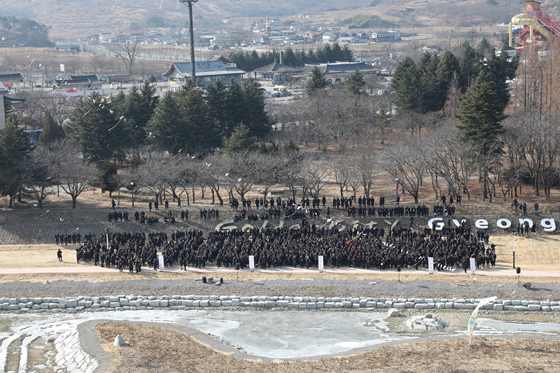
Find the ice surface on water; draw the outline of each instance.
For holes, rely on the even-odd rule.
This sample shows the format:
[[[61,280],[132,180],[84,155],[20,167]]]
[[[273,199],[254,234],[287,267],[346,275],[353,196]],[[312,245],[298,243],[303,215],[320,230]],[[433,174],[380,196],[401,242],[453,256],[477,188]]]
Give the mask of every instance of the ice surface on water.
[[[0,371],[4,370],[8,347],[11,342],[23,335],[29,335],[28,343],[32,338],[56,336],[84,322],[91,320],[153,322],[167,324],[179,324],[220,337],[243,348],[246,352],[260,356],[274,358],[297,358],[332,354],[392,341],[415,339],[411,334],[406,335],[389,332],[385,313],[314,312],[298,311],[282,312],[248,311],[191,310],[186,311],[152,310],[69,314],[34,314],[20,315],[0,314],[0,325],[5,329],[0,335],[3,339],[0,348]],[[560,330],[560,324],[542,323],[523,324],[484,318],[479,318],[476,323],[475,336],[524,333],[544,333]],[[27,356],[24,345],[19,367],[25,367],[23,358]],[[448,333],[454,335],[466,333],[466,324],[465,331]]]

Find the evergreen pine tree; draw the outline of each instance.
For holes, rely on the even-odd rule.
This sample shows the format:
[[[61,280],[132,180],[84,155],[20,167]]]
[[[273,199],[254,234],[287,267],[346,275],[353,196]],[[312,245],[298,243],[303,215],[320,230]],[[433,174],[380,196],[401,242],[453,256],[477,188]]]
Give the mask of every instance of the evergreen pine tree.
[[[361,90],[366,83],[365,82],[363,78],[363,74],[358,70],[360,69],[356,69],[349,77],[346,84],[347,88],[349,92],[355,95],[357,95],[361,94]]]
[[[485,38],[484,37],[480,43],[478,48],[482,55],[486,56],[491,52],[492,48],[491,43],[490,45],[489,41]]]
[[[333,51],[330,45],[331,44],[326,44],[323,49],[324,49],[325,60],[324,63],[335,62],[335,56],[333,55]]]
[[[326,47],[322,47],[324,48],[318,48],[316,52],[315,53],[316,59],[316,63],[327,63],[328,61],[328,57],[326,51]]]
[[[253,71],[255,68],[260,67],[266,65],[266,63],[261,63],[261,59],[259,55],[256,50],[253,50],[250,55],[251,63],[251,64],[253,67],[253,69],[246,71]]]
[[[419,104],[419,112],[424,113],[435,111],[439,110],[440,96],[440,92],[437,80],[436,72],[439,65],[439,57],[434,53],[428,61],[421,71],[420,84],[421,92]]]
[[[211,117],[221,137],[222,137],[229,132],[227,126],[226,103],[226,94],[227,90],[225,84],[220,80],[218,80],[213,83],[206,86],[207,95],[206,95]]]
[[[158,148],[164,150],[170,150],[175,143],[187,144],[188,130],[179,111],[178,96],[186,93],[174,93],[169,91],[164,94],[157,107],[154,114],[148,123],[146,127],[147,136],[146,141]]]
[[[493,89],[498,96],[503,109],[506,107],[509,101],[510,94],[507,82],[509,70],[509,63],[507,60],[507,53],[501,53],[500,56],[496,56],[496,51],[493,47],[488,58],[487,57],[486,69],[488,76],[493,85]]]
[[[314,64],[318,62],[317,56],[313,50],[314,49],[309,49],[307,53],[306,59],[306,63],[310,64]]]
[[[298,50],[296,53],[297,62],[297,66],[300,67],[304,66],[307,62],[307,56],[303,50]]]
[[[464,96],[461,102],[461,110],[458,118],[460,122],[458,128],[464,141],[473,145],[472,159],[478,166],[480,171],[483,187],[483,200],[491,196],[491,192],[489,195],[489,177],[491,165],[494,159],[498,158],[503,152],[503,145],[498,137],[504,132],[501,122],[506,116],[503,115],[503,105],[499,96],[493,88],[493,84],[488,75],[483,72],[477,78],[475,82]]]
[[[506,118],[503,113],[504,108],[501,99],[494,89],[493,84],[489,76],[485,73],[481,73],[469,90],[463,97],[460,114],[458,118],[460,122],[458,126],[464,140],[474,144],[483,155],[499,154],[503,151],[498,138],[503,132],[503,127],[501,121]]]
[[[460,81],[460,86],[465,93],[469,87],[476,79],[479,73],[480,73],[481,55],[475,51],[468,41],[465,41],[461,46],[463,50],[459,63],[460,71],[459,77]]]
[[[318,66],[316,66],[312,69],[310,79],[309,77],[307,89],[308,93],[311,93],[319,89],[321,89],[325,88],[328,84],[327,80],[324,77]]]
[[[230,137],[223,140],[223,150],[229,153],[233,153],[244,150],[255,150],[255,145],[257,140],[256,137],[250,136],[250,130],[246,126],[242,124],[237,124],[235,127]]]
[[[354,60],[354,56],[352,50],[350,49],[348,45],[345,45],[343,49],[343,57],[342,61],[351,62],[355,61]]]
[[[125,123],[126,117],[121,118],[115,111],[113,106],[99,95],[95,93],[86,100],[79,103],[70,116],[71,125],[67,127],[69,136],[78,146],[84,157],[87,162],[99,163],[105,160],[120,159],[124,156],[124,150],[129,144],[129,133]]]
[[[21,176],[24,170],[18,167],[25,156],[31,152],[33,148],[29,140],[29,136],[20,129],[20,120],[14,114],[9,115],[4,127],[0,133],[0,190],[5,193],[11,196],[15,195],[19,191]],[[10,199],[10,206],[11,208],[12,199]]]
[[[42,145],[48,144],[54,141],[59,140],[65,138],[65,133],[62,127],[55,122],[50,113],[51,112],[46,111],[45,116],[43,130],[38,139],[38,143]]]
[[[291,47],[287,47],[284,54],[284,65],[292,67],[297,67],[297,58]]]
[[[268,115],[265,110],[265,102],[263,94],[259,89],[259,85],[252,79],[247,79],[243,81],[243,96],[244,108],[243,112],[244,114],[242,123],[248,127],[251,135],[261,138],[270,132],[271,127]]]
[[[228,88],[226,92],[225,98],[226,102],[225,107],[225,115],[226,121],[225,125],[222,130],[224,136],[229,137],[233,130],[236,125],[243,122],[244,111],[245,107],[243,93],[241,86],[236,81],[232,79]]]
[[[459,71],[459,62],[455,56],[450,51],[446,51],[443,56],[438,66],[436,73],[436,83],[438,87],[439,92],[437,97],[437,101],[436,110],[441,110],[444,106],[447,99],[448,94],[451,83],[454,73]]]
[[[115,179],[115,177],[117,174],[117,166],[115,163],[108,161],[104,161],[99,168],[99,180],[101,184],[103,192],[108,190],[109,194],[109,197],[111,197],[112,193],[118,189],[118,184]]]
[[[345,61],[345,54],[344,52],[338,43],[334,43],[332,49],[332,62],[338,61],[339,62]]]
[[[183,95],[179,101],[180,107],[180,114],[186,126],[187,136],[187,142],[189,149],[205,152],[211,150],[220,145],[217,128],[210,115],[207,104],[202,95],[202,91],[193,89]]]
[[[399,112],[417,112],[419,109],[419,102],[422,92],[420,78],[421,76],[414,61],[410,57],[406,57],[397,67],[393,77],[392,84],[396,91],[396,104],[399,108]]]

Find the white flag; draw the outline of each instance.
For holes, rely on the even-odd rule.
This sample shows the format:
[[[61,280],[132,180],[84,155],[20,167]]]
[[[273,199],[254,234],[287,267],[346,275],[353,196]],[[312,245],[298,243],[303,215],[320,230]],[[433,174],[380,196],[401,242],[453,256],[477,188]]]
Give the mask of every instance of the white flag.
[[[250,255],[252,256],[249,256],[249,267],[252,273],[254,271],[255,267],[254,260],[254,256]]]
[[[323,256],[319,256],[318,259],[318,268],[320,273],[323,273],[324,267],[324,265]]]

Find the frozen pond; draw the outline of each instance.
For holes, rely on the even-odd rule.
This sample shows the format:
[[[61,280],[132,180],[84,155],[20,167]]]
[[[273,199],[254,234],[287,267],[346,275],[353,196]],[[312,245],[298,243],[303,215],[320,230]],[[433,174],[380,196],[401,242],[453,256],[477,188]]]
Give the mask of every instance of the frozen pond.
[[[235,311],[199,310],[177,311],[153,310],[151,311],[130,311],[69,314],[62,313],[48,314],[0,314],[0,372],[4,371],[10,344],[16,340],[21,341],[21,350],[19,364],[21,371],[25,371],[27,355],[26,349],[29,343],[40,338],[45,341],[50,337],[58,336],[69,329],[89,320],[133,321],[178,324],[220,337],[242,348],[248,353],[259,356],[273,358],[299,358],[334,354],[393,341],[403,341],[419,337],[418,334],[389,332],[386,313],[368,312],[321,312],[299,311]],[[509,334],[542,334],[560,330],[560,323],[521,323],[483,318],[478,318],[474,336]],[[450,331],[437,334],[453,336],[466,334],[466,323],[464,331]]]

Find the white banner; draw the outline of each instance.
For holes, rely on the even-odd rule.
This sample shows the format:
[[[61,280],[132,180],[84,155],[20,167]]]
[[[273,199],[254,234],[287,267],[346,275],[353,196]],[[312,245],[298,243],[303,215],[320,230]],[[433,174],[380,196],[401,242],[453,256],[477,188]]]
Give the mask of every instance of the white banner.
[[[434,262],[433,257],[428,257],[428,264],[429,274],[434,274]]]
[[[323,273],[324,267],[324,265],[323,256],[318,256],[318,268],[320,273]]]
[[[254,256],[250,255],[252,256],[249,256],[249,267],[252,273],[254,271],[255,267],[254,260]]]
[[[471,274],[474,275],[476,274],[476,259],[474,258],[470,258],[470,266]]]
[[[60,72],[65,72],[65,65],[64,64],[60,64]]]
[[[164,267],[164,259],[163,255],[158,255],[159,265],[159,270],[162,271]]]

